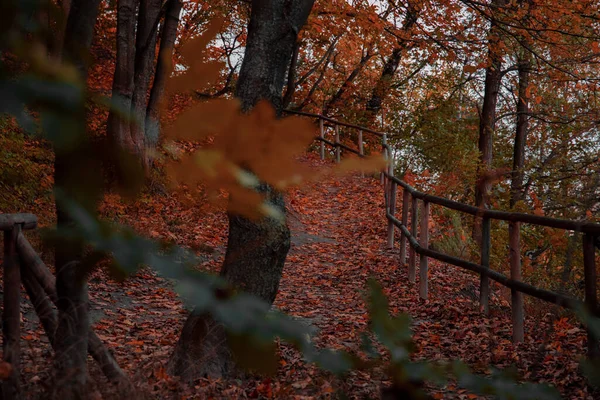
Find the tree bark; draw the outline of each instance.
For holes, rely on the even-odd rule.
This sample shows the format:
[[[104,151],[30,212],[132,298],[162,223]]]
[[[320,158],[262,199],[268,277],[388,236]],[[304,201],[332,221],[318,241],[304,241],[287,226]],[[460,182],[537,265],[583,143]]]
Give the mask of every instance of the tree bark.
[[[527,91],[529,85],[530,67],[530,63],[526,60],[521,59],[518,66],[519,83],[517,111],[517,121],[513,155],[513,169],[511,175],[511,192],[510,207],[513,208],[519,200],[521,200],[525,194],[523,192],[523,175],[525,148],[528,131],[529,117],[529,97]]]
[[[84,397],[87,374],[87,342],[89,323],[87,312],[87,286],[85,280],[77,278],[77,261],[81,258],[82,250],[80,245],[61,241],[55,248],[55,257],[57,276],[56,285],[57,289],[59,321],[55,339],[56,350],[55,365],[55,384],[50,397],[64,399]],[[55,186],[61,189],[67,196],[84,204],[91,198],[81,193],[81,182],[77,181],[95,172],[83,168],[82,159],[85,155],[81,148],[85,146],[85,106],[82,102],[77,110],[71,110],[73,116],[64,117],[73,120],[74,132],[79,141],[79,147],[55,145]],[[74,64],[79,72],[82,84],[85,85],[87,74],[86,56],[90,48],[100,0],[72,0],[65,30],[62,60]],[[72,227],[73,222],[64,208],[57,202],[56,209],[58,231]]]
[[[170,59],[173,53],[173,49],[177,35],[177,31],[180,19],[180,13],[182,8],[182,4],[181,0],[169,0],[167,4],[164,22],[161,32],[160,45],[157,65],[146,113],[145,139],[146,155],[151,161],[152,157],[152,152],[156,147],[158,143],[160,132],[160,106],[164,93],[165,85],[170,69]]]
[[[499,52],[499,47],[500,37],[495,21],[492,20],[489,37],[489,48],[488,55],[490,64],[486,69],[483,104],[480,119],[478,147],[480,159],[480,165],[478,169],[478,177],[475,189],[475,206],[482,208],[487,208],[489,195],[491,190],[491,182],[487,177],[487,173],[491,167],[493,154],[493,136],[495,129],[496,111],[500,87],[503,74],[501,70],[502,66],[503,56]],[[480,243],[481,233],[481,229],[480,225],[477,221],[474,225],[473,236],[476,241]],[[492,7],[498,7],[505,4],[505,0],[492,0]]]
[[[275,108],[277,115],[281,115],[283,102],[282,95],[286,72],[299,31],[306,21],[315,0],[253,0],[248,30],[247,46],[236,89],[236,96],[241,100],[243,111],[250,111],[260,100],[269,100]],[[227,250],[221,274],[231,285],[261,298],[270,304],[275,300],[284,264],[290,245],[290,232],[288,226],[269,218],[258,221],[252,221],[237,215],[229,214],[229,233]],[[196,309],[187,320],[169,365],[169,372],[188,381],[203,375],[219,376],[234,374],[234,363],[228,347],[225,328]],[[264,183],[259,189],[273,206],[285,213],[283,196]]]
[[[56,287],[58,299],[57,307],[59,311],[58,324],[55,337],[56,347],[56,360],[55,365],[56,371],[55,386],[53,392],[54,398],[82,398],[86,392],[87,366],[87,354],[89,326],[87,285],[82,279],[78,272],[79,263],[73,261],[58,268],[57,274]]]
[[[297,63],[299,54],[300,43],[298,41],[295,45],[290,64],[287,81],[286,90],[283,100],[283,107],[287,108],[293,99],[296,86]]]
[[[492,59],[492,65],[486,69],[486,73],[484,99],[480,121],[478,148],[479,149],[481,165],[479,174],[480,180],[476,188],[476,206],[484,208],[488,206],[487,199],[491,188],[489,181],[483,178],[491,166],[493,154],[493,134],[495,129],[496,109],[499,90],[501,82],[501,59],[495,55],[491,55]]]
[[[108,136],[112,145],[119,149],[135,154],[136,150],[132,136],[129,120],[127,116],[131,108],[134,84],[134,73],[135,45],[134,41],[136,26],[136,18],[137,0],[118,0],[117,7],[116,63],[113,80],[112,97],[113,107],[108,118]]]
[[[147,172],[149,168],[149,160],[146,154],[146,134],[145,129],[147,108],[148,92],[155,59],[156,44],[157,40],[157,31],[159,23],[162,0],[141,0],[139,9],[135,49],[134,83],[131,106],[131,116],[133,119],[130,126],[131,131],[131,135],[136,153],[140,159]]]

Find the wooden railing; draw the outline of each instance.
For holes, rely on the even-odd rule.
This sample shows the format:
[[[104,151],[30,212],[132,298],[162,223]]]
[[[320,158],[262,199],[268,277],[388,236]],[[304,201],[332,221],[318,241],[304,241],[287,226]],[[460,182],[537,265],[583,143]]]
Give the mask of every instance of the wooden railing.
[[[334,148],[336,162],[340,161],[342,151],[345,150],[364,157],[363,131],[380,138],[384,156],[389,160],[387,168],[381,175],[385,193],[386,215],[388,222],[387,237],[388,247],[393,248],[395,244],[395,232],[397,228],[400,232],[400,265],[406,265],[408,247],[408,280],[416,283],[417,255],[419,256],[419,294],[422,299],[428,299],[428,260],[431,258],[480,274],[480,308],[485,313],[489,313],[490,279],[511,290],[511,300],[513,335],[513,342],[521,342],[524,338],[524,315],[523,294],[572,310],[585,310],[592,316],[599,316],[597,293],[596,248],[600,234],[600,224],[581,221],[575,221],[528,214],[507,212],[480,208],[420,192],[404,181],[394,176],[394,165],[391,148],[387,143],[387,134],[315,114],[296,112],[288,112],[313,118],[319,122],[320,134],[316,139],[321,142],[320,155],[324,159],[326,143]],[[539,288],[522,281],[520,237],[521,227],[523,223],[583,233],[582,252],[583,250],[585,296],[583,301],[563,294]],[[481,219],[480,263],[476,263],[440,252],[429,247],[429,224],[431,203]],[[490,268],[491,238],[491,220],[509,222],[509,246],[510,278]],[[358,151],[340,143],[339,126],[350,128],[358,131]],[[588,356],[593,357],[600,357],[599,341],[588,328]],[[325,138],[325,126],[334,127],[335,138],[333,142]],[[396,213],[399,187],[402,191],[401,214],[399,220]],[[419,220],[419,201],[421,211]]]
[[[12,365],[11,374],[2,384],[2,399],[9,399],[20,398],[19,392],[20,372],[20,324],[21,320],[20,307],[20,292],[22,283],[51,344],[55,346],[55,332],[58,325],[58,316],[54,307],[58,302],[55,278],[28,241],[22,231],[37,228],[37,217],[31,214],[0,214],[0,229],[4,234],[3,275],[3,305],[2,322],[3,344],[3,360]],[[99,365],[106,377],[113,383],[124,389],[130,385],[127,375],[123,372],[110,352],[90,327],[88,338],[88,352]]]
[[[19,398],[20,364],[20,322],[21,318],[20,309],[21,274],[17,249],[17,242],[22,230],[33,229],[37,226],[37,218],[30,214],[0,214],[0,228],[4,233],[3,276],[3,306],[2,321],[3,343],[3,361],[12,365],[11,375],[2,384],[2,394],[5,399]]]

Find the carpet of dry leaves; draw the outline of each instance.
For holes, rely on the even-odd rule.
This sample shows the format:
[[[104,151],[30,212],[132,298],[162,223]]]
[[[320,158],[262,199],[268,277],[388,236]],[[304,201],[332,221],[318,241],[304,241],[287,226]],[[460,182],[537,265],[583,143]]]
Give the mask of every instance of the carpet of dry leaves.
[[[364,302],[366,280],[372,275],[384,285],[393,313],[408,313],[413,319],[414,338],[418,348],[414,358],[433,360],[464,359],[475,371],[486,373],[491,365],[502,368],[515,365],[525,380],[553,383],[567,399],[593,399],[578,369],[578,362],[585,352],[585,332],[579,325],[550,308],[529,303],[525,343],[515,346],[511,342],[510,308],[505,292],[495,286],[490,317],[480,314],[476,301],[477,277],[451,266],[430,261],[430,301],[419,301],[417,286],[408,283],[406,266],[399,265],[399,249],[386,249],[386,229],[382,191],[377,178],[354,175],[342,177],[332,174],[319,181],[289,192],[287,198],[293,241],[275,307],[294,316],[305,318],[321,330],[314,339],[319,345],[355,351],[359,348],[360,332],[367,328],[368,318]],[[341,379],[306,364],[298,352],[283,343],[279,345],[280,367],[277,376],[246,381],[203,379],[186,386],[165,373],[165,364],[188,313],[169,283],[148,271],[143,271],[123,283],[113,281],[99,271],[90,280],[91,313],[94,329],[115,354],[121,366],[131,375],[141,398],[162,399],[278,398],[285,399],[316,399],[336,397],[341,391],[351,398],[377,398],[385,377],[382,371],[356,371]],[[205,260],[199,269],[217,272],[224,254],[227,232],[227,221],[224,212],[199,205],[192,206],[173,195],[164,194],[145,197],[133,204],[126,204],[115,196],[108,196],[101,210],[106,218],[132,225],[137,231],[150,237],[166,239],[197,251]],[[28,302],[22,304],[23,317],[23,358],[25,389],[33,398],[43,391],[52,357],[50,347]],[[117,396],[90,360],[91,374],[97,397],[111,398]],[[430,391],[435,398],[469,399],[477,398],[450,384]],[[328,165],[309,155],[306,161],[318,168]]]

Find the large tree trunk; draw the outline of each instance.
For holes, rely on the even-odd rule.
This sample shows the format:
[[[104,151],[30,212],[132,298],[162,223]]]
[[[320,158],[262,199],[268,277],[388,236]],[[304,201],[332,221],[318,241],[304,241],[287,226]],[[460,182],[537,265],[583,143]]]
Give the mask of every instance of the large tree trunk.
[[[141,0],[139,10],[136,39],[135,48],[135,64],[134,85],[132,97],[131,112],[131,116],[133,120],[130,127],[136,153],[140,158],[145,169],[149,170],[149,160],[146,153],[146,143],[145,130],[147,103],[150,80],[154,67],[157,37],[157,31],[159,23],[162,0]]]
[[[253,0],[248,32],[247,46],[236,89],[236,95],[241,101],[244,110],[248,111],[263,99],[270,101],[280,116],[282,109],[282,92],[286,74],[298,33],[310,13],[314,0]],[[221,275],[233,286],[255,295],[272,304],[276,296],[284,264],[290,245],[290,232],[287,226],[269,218],[258,221],[252,221],[237,215],[229,214],[229,233],[227,250]],[[222,376],[234,373],[234,366],[228,346],[224,328],[209,317],[195,310],[187,320],[169,365],[170,372],[188,381],[203,375]],[[267,185],[262,185],[260,189],[274,206],[285,213],[283,196]]]
[[[135,45],[134,40],[136,28],[136,12],[138,0],[118,0],[117,5],[116,61],[112,92],[113,107],[108,118],[108,137],[114,147],[135,154],[136,148],[131,133],[130,123],[127,117],[131,108],[134,84],[134,73]]]
[[[169,0],[166,9],[164,23],[161,32],[160,46],[158,58],[158,62],[147,108],[145,133],[146,141],[146,155],[152,160],[152,153],[155,149],[158,143],[160,132],[160,105],[164,94],[165,84],[169,70],[170,63],[176,38],[182,4],[181,0]]]
[[[56,398],[67,399],[84,397],[87,372],[86,364],[87,358],[87,341],[89,325],[87,310],[88,305],[87,286],[85,281],[79,274],[77,261],[81,258],[82,248],[78,245],[62,241],[56,246],[55,257],[57,278],[56,283],[58,299],[58,327],[55,338],[56,352],[55,385],[52,395]],[[84,149],[86,145],[85,130],[85,106],[82,102],[78,110],[72,110],[73,116],[64,117],[72,119],[74,131],[65,133],[73,133],[80,138],[80,146],[55,146],[55,186],[59,188],[69,197],[91,207],[92,199],[89,193],[81,195],[82,182],[91,182],[90,176],[95,173],[86,163]],[[80,73],[81,81],[85,86],[87,67],[84,60],[90,48],[100,0],[72,0],[65,31],[63,50],[63,61],[73,63]],[[57,220],[57,229],[68,229],[74,223],[58,202],[56,206]]]

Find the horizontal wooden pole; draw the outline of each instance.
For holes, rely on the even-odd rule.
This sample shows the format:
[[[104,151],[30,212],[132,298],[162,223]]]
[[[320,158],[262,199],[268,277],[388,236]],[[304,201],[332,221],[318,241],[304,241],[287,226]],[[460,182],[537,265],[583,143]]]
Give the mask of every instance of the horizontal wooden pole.
[[[26,213],[20,213],[18,214],[0,214],[0,231],[4,231],[11,230],[14,225],[20,224],[22,230],[36,229],[38,220],[35,215]]]
[[[283,110],[283,112],[294,115],[297,115],[309,117],[329,122],[329,123],[360,130],[364,132],[370,133],[383,138],[384,133],[356,125],[348,123],[335,120],[331,118],[316,114],[299,111],[287,110]]]
[[[577,299],[547,290],[537,288],[523,282],[513,280],[493,270],[488,269],[481,265],[429,249],[424,249],[404,225],[396,218],[388,213],[387,218],[391,220],[405,235],[414,251],[419,254],[428,256],[443,262],[484,275],[508,288],[518,291],[544,301],[555,304],[567,309],[576,310],[582,309],[584,303]]]
[[[352,153],[357,155],[362,158],[367,158],[358,151],[352,148],[341,143],[336,143],[320,137],[315,137],[315,140],[317,140],[327,144],[335,148],[335,147],[339,147],[344,149]]]
[[[392,180],[409,192],[413,197],[454,210],[463,212],[471,215],[510,222],[518,222],[574,231],[588,233],[595,235],[600,235],[600,224],[552,218],[522,213],[515,213],[500,211],[483,209],[473,206],[457,202],[444,198],[423,193],[418,191],[404,181],[392,176],[387,177]]]

